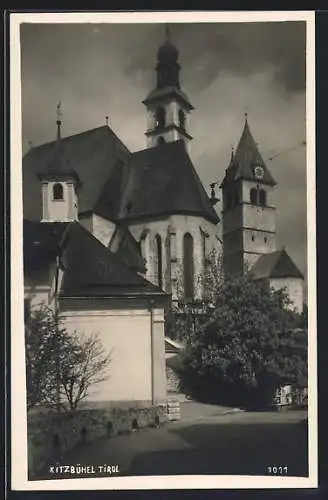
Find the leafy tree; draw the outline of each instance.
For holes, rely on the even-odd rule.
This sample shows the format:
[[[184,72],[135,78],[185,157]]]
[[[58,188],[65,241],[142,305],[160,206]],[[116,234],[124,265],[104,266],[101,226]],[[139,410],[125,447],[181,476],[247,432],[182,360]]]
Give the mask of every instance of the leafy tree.
[[[209,309],[208,321],[198,328],[191,341],[187,342],[183,358],[183,369],[181,373],[181,389],[199,398],[224,401],[236,404],[245,404],[255,397],[262,406],[271,400],[272,396],[278,386],[287,383],[298,383],[306,377],[307,361],[306,332],[294,333],[299,318],[290,308],[290,302],[284,290],[273,291],[267,284],[253,281],[249,274],[223,280],[216,291],[214,308],[212,313]]]
[[[27,387],[27,409],[29,410],[37,405],[67,410],[75,410],[81,401],[88,396],[90,388],[109,377],[107,370],[111,359],[110,353],[106,353],[97,335],[86,336],[77,332],[70,334],[63,325],[63,321],[59,313],[46,306],[42,306],[38,309],[33,310],[25,322],[26,369]]]

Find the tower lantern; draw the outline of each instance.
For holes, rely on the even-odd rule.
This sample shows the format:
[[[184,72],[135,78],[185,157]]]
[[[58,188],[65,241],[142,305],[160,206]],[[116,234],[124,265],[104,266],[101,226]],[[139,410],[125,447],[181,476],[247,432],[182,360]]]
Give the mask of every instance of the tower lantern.
[[[147,109],[148,115],[148,128],[145,134],[147,138],[147,143],[148,147],[160,146],[167,142],[173,142],[179,140],[183,140],[187,146],[192,137],[188,132],[189,118],[189,112],[194,109],[185,93],[181,89],[179,75],[180,69],[180,65],[178,61],[179,55],[178,49],[174,46],[170,40],[170,34],[168,25],[166,25],[166,40],[159,48],[157,54],[157,62],[156,66],[157,80],[156,88],[152,90],[143,102]]]

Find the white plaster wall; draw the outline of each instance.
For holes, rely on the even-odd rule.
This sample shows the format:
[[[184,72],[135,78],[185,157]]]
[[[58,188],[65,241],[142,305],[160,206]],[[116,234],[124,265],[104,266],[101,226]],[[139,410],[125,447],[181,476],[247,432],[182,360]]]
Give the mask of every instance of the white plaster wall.
[[[272,252],[276,250],[276,234],[270,233],[264,231],[260,231],[244,230],[243,233],[243,245],[245,250],[250,252],[267,253]],[[255,237],[253,242],[252,237]]]
[[[36,286],[32,287],[26,286],[24,288],[24,299],[29,299],[30,303],[31,309],[36,309],[43,305],[50,306],[51,288],[49,287]]]
[[[63,222],[76,220],[77,216],[77,198],[73,182],[60,182],[63,187],[63,200],[54,200],[53,195],[53,187],[58,181],[50,181],[42,184],[42,201],[43,207],[42,214],[42,221]]]
[[[293,305],[297,311],[297,312],[301,313],[303,310],[303,280],[299,278],[281,278],[279,279],[271,279],[270,282],[271,287],[277,290],[285,288],[289,296],[293,303]]]
[[[115,223],[112,222],[94,213],[88,214],[82,214],[79,219],[79,222],[96,238],[105,246],[108,247],[115,231],[116,227]]]
[[[116,225],[112,222],[96,214],[93,214],[93,223],[92,221],[93,235],[102,243],[103,243],[107,248],[109,244],[115,231]]]
[[[183,238],[186,233],[190,233],[194,241],[194,268],[195,276],[200,276],[203,272],[203,243],[201,230],[210,236],[206,239],[206,252],[208,257],[213,249],[217,252],[221,252],[221,244],[217,238],[219,234],[219,227],[209,222],[201,217],[185,215],[173,215],[164,219],[154,220],[148,222],[134,223],[129,226],[131,232],[137,241],[139,241],[142,233],[146,228],[148,231],[143,247],[145,253],[143,256],[146,260],[147,271],[146,278],[156,284],[157,280],[155,249],[155,238],[158,233],[161,237],[162,243],[163,267],[163,283],[165,283],[165,276],[169,265],[171,277],[173,298],[176,298],[177,288],[176,283],[178,276],[181,276],[183,257]],[[171,235],[170,240],[170,255],[166,254],[165,242],[169,231]],[[169,292],[172,290],[165,290]]]
[[[270,207],[261,207],[252,205],[245,204],[243,207],[243,227],[248,228],[253,228],[266,231],[274,232],[276,231],[275,218],[275,209]]]
[[[108,352],[112,351],[112,361],[109,367],[110,379],[94,387],[89,399],[91,401],[110,401],[151,400],[151,346],[150,313],[146,310],[127,310],[121,311],[67,311],[63,313],[67,330],[72,331],[76,330],[86,334],[97,333],[102,342],[104,347]]]

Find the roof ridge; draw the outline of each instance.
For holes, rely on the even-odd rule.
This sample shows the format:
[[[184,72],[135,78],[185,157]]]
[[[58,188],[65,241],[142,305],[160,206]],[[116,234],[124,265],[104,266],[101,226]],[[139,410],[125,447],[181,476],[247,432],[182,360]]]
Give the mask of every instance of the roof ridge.
[[[127,152],[131,154],[131,152],[119,137],[109,125],[101,125],[101,126],[93,128],[80,132],[63,137],[61,137],[61,143],[81,136],[86,135],[92,132],[98,131],[102,129],[104,130],[108,130],[109,133],[115,136],[116,140],[117,139]],[[34,146],[27,151],[24,156],[27,156],[30,152],[45,147],[49,147],[50,145],[54,145],[58,142],[55,138],[54,140],[48,141],[38,145]]]

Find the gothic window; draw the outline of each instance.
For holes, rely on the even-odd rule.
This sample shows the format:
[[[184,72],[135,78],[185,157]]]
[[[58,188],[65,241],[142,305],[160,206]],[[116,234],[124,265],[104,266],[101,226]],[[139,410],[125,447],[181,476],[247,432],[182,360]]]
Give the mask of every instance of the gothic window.
[[[192,236],[188,233],[184,234],[183,247],[183,263],[184,285],[184,294],[186,302],[191,302],[194,297],[194,270],[193,247],[193,240]]]
[[[64,196],[63,191],[63,185],[60,183],[55,183],[53,186],[53,199],[56,200],[63,200]]]
[[[166,144],[164,143],[166,142],[164,137],[160,136],[157,140],[157,144],[160,145]]]
[[[264,239],[264,243],[267,243],[267,237],[265,235]]]
[[[259,192],[259,204],[262,206],[266,206],[266,191],[262,189]]]
[[[160,289],[163,285],[162,274],[162,243],[160,235],[156,235],[155,239],[156,247],[156,261],[157,267],[156,272],[158,280],[157,282]]]
[[[164,107],[160,106],[156,109],[156,127],[159,128],[163,128],[165,125],[165,111]]]
[[[256,205],[257,205],[257,190],[254,188],[253,187],[250,191],[250,200],[251,204]]]
[[[179,113],[179,125],[181,129],[185,130],[185,126],[186,120],[185,113],[180,108]]]

